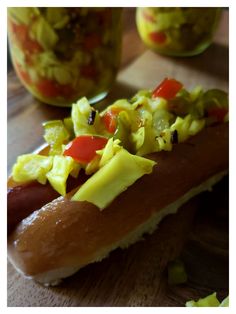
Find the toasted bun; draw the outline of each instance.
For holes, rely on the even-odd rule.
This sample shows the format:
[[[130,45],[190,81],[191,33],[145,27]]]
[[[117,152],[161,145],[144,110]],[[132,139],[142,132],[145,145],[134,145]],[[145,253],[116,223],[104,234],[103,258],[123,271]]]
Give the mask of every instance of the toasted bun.
[[[158,162],[152,174],[144,176],[115,199],[110,206],[101,212],[96,206],[87,202],[72,202],[70,199],[72,192],[64,198],[60,197],[49,203],[22,220],[8,238],[8,257],[17,270],[26,276],[47,285],[57,284],[61,279],[71,275],[87,264],[101,260],[113,250],[119,247],[124,248],[140,239],[144,233],[152,233],[162,218],[171,213],[175,213],[180,206],[197,194],[210,188],[221,179],[228,169],[228,123],[207,128],[186,142],[175,146],[171,152],[162,152],[147,156]]]

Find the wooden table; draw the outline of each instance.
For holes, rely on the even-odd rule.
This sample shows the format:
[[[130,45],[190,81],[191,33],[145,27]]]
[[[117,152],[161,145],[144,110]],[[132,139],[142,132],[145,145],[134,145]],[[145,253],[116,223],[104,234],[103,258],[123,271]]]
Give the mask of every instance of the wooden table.
[[[45,288],[33,282],[26,280],[16,273],[12,266],[8,264],[8,306],[183,306],[187,300],[202,297],[216,290],[220,299],[228,295],[228,177],[214,188],[213,193],[205,193],[195,198],[182,207],[178,214],[168,217],[161,223],[159,228],[153,235],[125,250],[117,250],[111,254],[109,258],[100,263],[89,265],[70,278],[66,279],[61,286],[54,288]],[[158,55],[148,50],[141,41],[137,33],[134,19],[135,9],[125,9],[124,16],[124,24],[123,47],[121,67],[115,86],[103,104],[107,104],[118,98],[130,97],[138,88],[151,88],[166,76],[176,77],[184,82],[187,87],[191,87],[198,82],[207,88],[216,87],[228,90],[228,11],[224,12],[213,44],[207,51],[200,55],[192,58],[170,58]],[[70,108],[58,108],[40,103],[29,94],[21,84],[10,66],[8,74],[8,173],[19,154],[31,152],[43,142],[42,137],[43,131],[41,123],[46,120],[61,118],[70,115]],[[188,283],[178,286],[168,286],[166,272],[168,261],[180,256],[185,263],[188,275]]]

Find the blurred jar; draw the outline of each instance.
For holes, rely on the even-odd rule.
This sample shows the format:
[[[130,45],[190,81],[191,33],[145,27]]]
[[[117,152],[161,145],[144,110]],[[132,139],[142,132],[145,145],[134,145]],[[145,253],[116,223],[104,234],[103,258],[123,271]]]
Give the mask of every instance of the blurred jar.
[[[70,106],[72,102],[83,96],[87,97],[91,103],[97,102],[106,96],[110,89],[114,81],[119,67],[121,54],[121,8],[35,8],[19,7],[17,8],[8,8],[8,31],[12,60],[16,71],[23,84],[35,97],[48,104],[63,106]]]
[[[175,8],[171,7],[165,8],[158,8],[137,8],[136,17],[137,28],[142,39],[147,46],[159,53],[172,56],[191,56],[199,54],[205,50],[211,43],[220,17],[221,9],[219,8],[193,8],[189,7],[183,8]]]

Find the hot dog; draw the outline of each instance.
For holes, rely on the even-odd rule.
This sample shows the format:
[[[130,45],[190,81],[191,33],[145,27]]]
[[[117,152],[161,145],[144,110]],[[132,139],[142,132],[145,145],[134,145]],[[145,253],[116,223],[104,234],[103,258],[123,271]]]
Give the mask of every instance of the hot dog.
[[[153,162],[152,171],[141,176],[104,206],[99,203],[93,202],[93,198],[85,200],[75,198],[82,195],[82,188],[93,178],[95,174],[82,185],[71,190],[66,194],[45,202],[43,206],[33,211],[25,218],[21,220],[8,237],[8,257],[17,270],[26,276],[34,279],[44,284],[57,284],[61,279],[71,275],[87,264],[103,259],[113,250],[119,247],[127,247],[138,240],[145,233],[152,233],[162,218],[168,214],[176,212],[179,207],[192,197],[201,192],[209,189],[227,173],[228,165],[228,123],[217,121],[206,126],[193,135],[179,143],[180,137],[177,141],[172,131],[172,138],[173,146],[171,150],[167,149],[145,154],[145,158]],[[97,170],[96,175],[110,166],[109,165],[123,149],[122,147],[102,168]],[[115,128],[109,119],[108,128]],[[176,135],[181,136],[181,130]],[[68,148],[63,150],[68,153]],[[70,148],[74,146],[70,143]]]

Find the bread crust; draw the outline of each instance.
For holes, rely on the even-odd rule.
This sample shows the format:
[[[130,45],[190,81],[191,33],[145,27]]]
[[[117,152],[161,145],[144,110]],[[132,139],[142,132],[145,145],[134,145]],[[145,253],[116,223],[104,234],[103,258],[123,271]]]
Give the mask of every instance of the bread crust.
[[[175,145],[171,152],[161,152],[146,156],[158,163],[151,174],[143,176],[124,192],[117,197],[107,208],[101,211],[93,204],[86,202],[70,202],[70,197],[75,193],[76,189],[71,192],[65,197],[60,197],[47,204],[24,219],[11,234],[8,239],[8,250],[9,258],[17,269],[27,276],[32,277],[42,282],[55,283],[59,279],[72,274],[82,267],[105,256],[121,242],[129,237],[138,227],[151,220],[159,212],[180,199],[190,191],[208,181],[216,176],[220,177],[228,168],[228,124],[226,123],[206,128],[194,137],[190,138],[187,142]],[[198,193],[209,186],[203,187]]]

